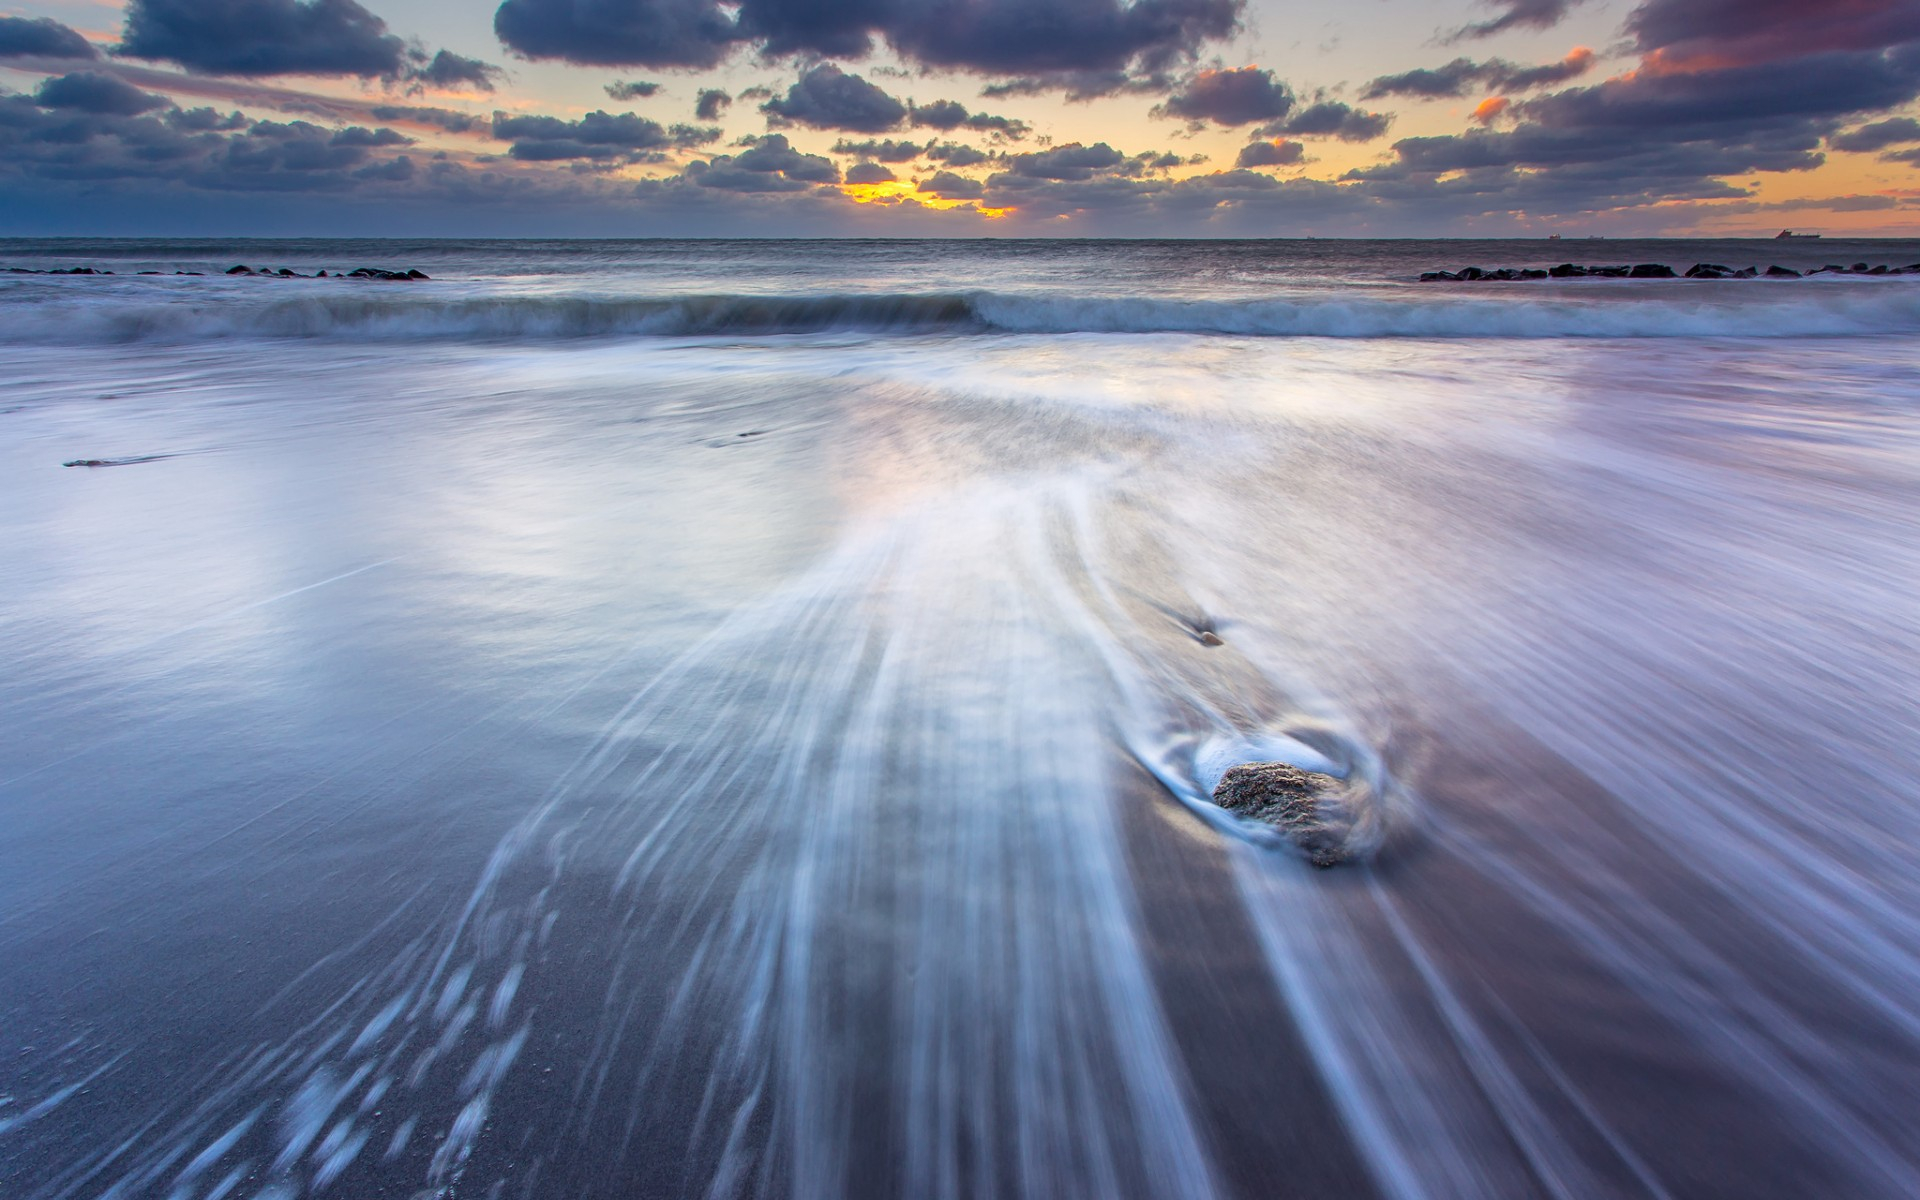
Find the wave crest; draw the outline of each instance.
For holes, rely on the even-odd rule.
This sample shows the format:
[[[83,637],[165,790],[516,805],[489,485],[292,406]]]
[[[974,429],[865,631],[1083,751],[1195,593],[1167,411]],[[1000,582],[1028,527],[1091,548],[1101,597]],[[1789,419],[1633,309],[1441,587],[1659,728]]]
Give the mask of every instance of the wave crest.
[[[192,341],[213,338],[339,338],[411,341],[650,337],[764,336],[825,333],[893,335],[1186,333],[1266,337],[1409,338],[1582,338],[1854,336],[1920,332],[1920,292],[1878,282],[1865,286],[1742,284],[1743,293],[1650,295],[1647,288],[1584,296],[1467,298],[1428,291],[1417,297],[1344,293],[1269,299],[1204,300],[989,293],[751,295],[621,298],[536,296],[488,297],[317,295],[249,303],[228,295],[207,302],[107,295],[74,302],[15,303],[0,329],[0,342]]]

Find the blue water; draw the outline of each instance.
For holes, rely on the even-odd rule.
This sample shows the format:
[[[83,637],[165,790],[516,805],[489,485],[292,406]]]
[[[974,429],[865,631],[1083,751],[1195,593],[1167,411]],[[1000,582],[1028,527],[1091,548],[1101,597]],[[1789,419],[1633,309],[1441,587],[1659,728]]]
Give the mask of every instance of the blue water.
[[[25,1197],[497,1196],[1912,1196],[1920,1185],[1920,600],[1920,277],[1416,284],[1422,269],[1591,263],[1915,263],[1920,243],[8,243],[0,266],[107,268],[114,276],[0,275],[0,955],[0,1194]],[[1276,757],[1365,782],[1354,862],[1327,871],[1207,799],[1225,764]],[[230,266],[420,267],[430,282],[226,277]]]

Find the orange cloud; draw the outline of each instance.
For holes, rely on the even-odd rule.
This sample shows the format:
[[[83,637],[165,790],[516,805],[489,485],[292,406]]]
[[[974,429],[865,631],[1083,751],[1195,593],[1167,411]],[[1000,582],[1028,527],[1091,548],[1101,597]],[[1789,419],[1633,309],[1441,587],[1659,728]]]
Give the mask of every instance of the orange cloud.
[[[1506,97],[1490,97],[1479,104],[1471,115],[1471,119],[1484,126],[1491,125],[1493,121],[1508,111],[1512,102]]]

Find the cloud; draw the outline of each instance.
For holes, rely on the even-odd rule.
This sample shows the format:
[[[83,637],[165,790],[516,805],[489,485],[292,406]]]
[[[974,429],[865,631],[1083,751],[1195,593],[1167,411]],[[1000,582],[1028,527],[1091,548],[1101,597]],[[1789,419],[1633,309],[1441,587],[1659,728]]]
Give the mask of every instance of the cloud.
[[[1371,100],[1397,95],[1421,98],[1461,97],[1478,88],[1510,92],[1523,91],[1566,83],[1587,73],[1595,61],[1593,50],[1578,46],[1559,62],[1530,67],[1495,58],[1479,64],[1463,56],[1437,68],[1422,68],[1395,75],[1380,76],[1370,82],[1360,98]]]
[[[926,105],[911,106],[911,124],[917,127],[926,127],[948,132],[963,127],[971,130],[998,134],[1013,140],[1024,139],[1031,130],[1026,122],[1009,117],[970,112],[963,104],[950,100],[939,100]]]
[[[930,145],[925,151],[926,157],[933,161],[946,163],[949,167],[962,168],[995,160],[996,155],[965,144],[948,142]]]
[[[410,122],[432,126],[453,133],[465,133],[491,128],[491,122],[486,118],[445,108],[426,106],[377,105],[369,108],[368,113],[374,120]]]
[[[1207,41],[1227,38],[1239,30],[1242,0],[1001,0],[997,3],[947,4],[925,3],[901,5],[902,17],[886,29],[887,40],[897,49],[923,63],[1001,74],[1120,69],[1137,62],[1151,71],[1192,55]]]
[[[1253,142],[1242,148],[1236,159],[1236,167],[1241,168],[1294,165],[1300,163],[1304,156],[1304,147],[1300,142],[1281,140],[1262,140]]]
[[[733,102],[733,97],[723,89],[708,88],[699,90],[696,99],[695,114],[697,119],[704,121],[715,121]]]
[[[1121,166],[1127,159],[1104,141],[1088,146],[1076,142],[1036,152],[1014,155],[1007,160],[1008,173],[1014,176],[1059,181],[1082,181],[1090,179],[1097,173],[1110,171]]]
[[[1487,5],[1506,10],[1488,21],[1469,25],[1454,32],[1447,40],[1481,39],[1519,28],[1546,29],[1560,23],[1579,0],[1483,0]]]
[[[222,114],[208,108],[182,110],[160,97],[147,96],[120,81],[85,73],[48,80],[35,97],[0,95],[0,186],[29,180],[35,189],[81,184],[93,190],[118,183],[144,211],[170,187],[201,191],[267,191],[328,193],[386,186],[412,170],[411,162],[381,154],[410,141],[396,130],[358,126],[330,129],[303,121],[251,121],[238,113]]]
[[[0,58],[28,57],[93,59],[99,56],[96,48],[74,29],[49,18],[0,17]]]
[[[505,0],[495,12],[494,32],[506,46],[531,59],[558,59],[585,65],[621,66],[626,65],[711,67],[724,57],[742,33],[736,19],[712,0]]]
[[[508,153],[517,160],[536,162],[574,160],[643,162],[654,152],[686,148],[712,142],[720,136],[719,129],[680,125],[669,128],[630,112],[616,115],[594,110],[576,122],[548,116],[495,113],[492,125],[494,137],[513,143]]]
[[[495,31],[506,45],[529,58],[556,58],[590,65],[714,66],[736,46],[754,46],[763,56],[814,55],[832,58],[861,58],[881,39],[903,58],[924,65],[1001,75],[1123,69],[1137,64],[1150,70],[1193,58],[1201,45],[1236,33],[1244,0],[976,0],[966,3],[907,0],[824,3],[814,0],[620,0],[505,0],[495,14]]]
[[[345,75],[394,78],[404,73],[407,49],[400,38],[387,32],[386,22],[351,0],[131,0],[119,53],[136,58],[173,61],[194,71],[245,76],[284,74]]]
[[[978,200],[985,194],[985,185],[980,181],[961,176],[950,171],[941,171],[918,184],[918,190],[941,198],[960,200]]]
[[[1920,121],[1910,117],[1896,117],[1865,125],[1830,137],[1827,142],[1833,149],[1855,152],[1869,152],[1882,150],[1895,145],[1920,142]]]
[[[1512,100],[1503,96],[1486,98],[1475,107],[1470,116],[1471,120],[1485,127],[1489,127],[1497,120],[1508,113],[1512,106]]]
[[[840,169],[828,158],[796,151],[783,134],[773,133],[752,140],[750,147],[737,156],[718,155],[709,161],[690,163],[684,174],[685,178],[702,187],[736,192],[763,193],[805,191],[822,184],[835,184],[841,181]]]
[[[604,91],[612,99],[619,102],[630,102],[636,99],[649,98],[658,93],[662,85],[656,82],[642,81],[616,81],[605,86]]]
[[[1870,51],[1920,41],[1920,6],[1909,0],[1833,0],[1812,4],[1799,0],[1646,0],[1628,16],[1627,29],[1642,52],[1654,55],[1667,68],[1720,67],[1786,60],[1830,53]]]
[[[1118,68],[1102,70],[1069,70],[1022,76],[985,86],[981,90],[982,97],[1034,96],[1058,92],[1069,103],[1085,102],[1122,94],[1166,94],[1174,89],[1175,83],[1170,75],[1158,71],[1141,73]]]
[[[883,140],[869,140],[857,142],[843,139],[833,145],[833,152],[888,163],[898,163],[910,161],[919,157],[928,148],[916,142],[889,139]]]
[[[489,92],[494,91],[495,79],[503,74],[500,68],[481,60],[459,55],[441,48],[423,65],[415,65],[406,71],[405,78],[411,82],[437,88],[447,89],[465,85]]]
[[[864,184],[875,184],[895,181],[898,177],[891,169],[878,163],[870,162],[859,162],[847,169],[844,179],[847,184],[859,185]]]
[[[1340,101],[1320,100],[1304,108],[1299,109],[1283,120],[1266,124],[1255,131],[1260,136],[1270,138],[1284,136],[1307,137],[1333,137],[1343,141],[1358,142],[1372,140],[1384,135],[1392,121],[1391,115],[1358,110]]]
[[[34,97],[40,107],[50,109],[68,109],[98,115],[132,116],[171,106],[171,102],[164,96],[145,92],[117,78],[90,71],[83,71],[43,80]]]
[[[1283,117],[1295,104],[1291,90],[1268,70],[1250,66],[1236,69],[1212,69],[1200,71],[1178,91],[1151,111],[1154,116],[1183,118],[1193,122],[1211,121],[1231,127]]]
[[[797,124],[817,128],[872,133],[885,132],[896,128],[908,117],[908,106],[858,75],[847,73],[830,63],[815,66],[801,75],[784,96],[770,99],[760,107],[776,124]]]

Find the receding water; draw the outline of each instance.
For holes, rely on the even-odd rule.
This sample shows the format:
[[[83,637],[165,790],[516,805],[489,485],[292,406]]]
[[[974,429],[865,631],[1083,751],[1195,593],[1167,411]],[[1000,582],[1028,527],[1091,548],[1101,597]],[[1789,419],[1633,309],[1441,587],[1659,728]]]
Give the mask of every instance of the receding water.
[[[1576,262],[1916,262],[1920,244],[1610,244],[5,243],[0,266],[108,265],[115,277],[0,277],[0,983],[0,1194],[30,1200],[345,1197],[1910,1197],[1920,1189],[1920,279],[1410,284],[1420,268]],[[1366,781],[1355,863],[1325,871],[1207,800],[1226,765],[1275,757]],[[295,267],[422,266],[431,283],[130,275],[236,263]]]

